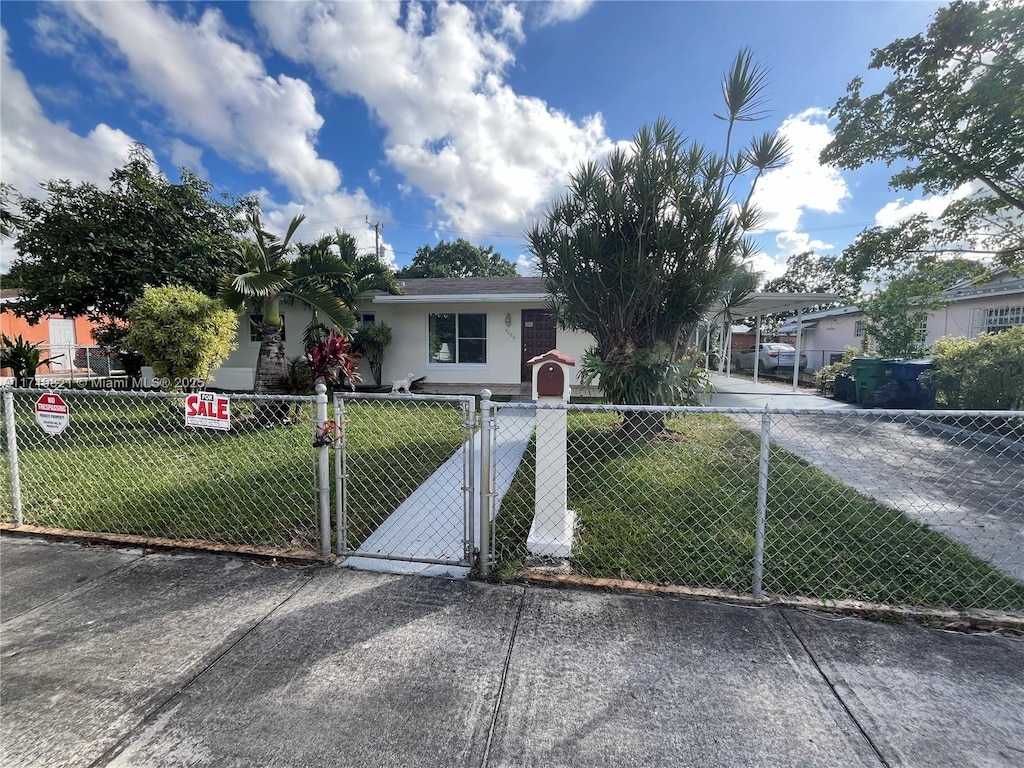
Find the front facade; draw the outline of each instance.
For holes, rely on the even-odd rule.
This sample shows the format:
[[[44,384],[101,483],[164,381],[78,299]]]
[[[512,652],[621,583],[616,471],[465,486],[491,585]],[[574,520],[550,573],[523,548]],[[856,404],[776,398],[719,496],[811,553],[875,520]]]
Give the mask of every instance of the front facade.
[[[368,294],[359,298],[358,311],[362,323],[385,323],[393,329],[393,340],[384,353],[382,384],[407,377],[411,372],[415,377],[426,376],[429,384],[497,384],[516,385],[531,381],[525,361],[556,348],[579,361],[595,340],[587,334],[558,329],[548,308],[542,278],[520,277],[515,278],[411,279],[401,280],[402,295]],[[230,390],[251,390],[259,342],[247,318],[241,318],[237,348],[212,379],[211,385]],[[302,355],[302,332],[310,319],[309,311],[297,306],[283,306],[286,352],[289,358]],[[365,383],[373,382],[365,363],[361,374]],[[578,367],[574,370],[574,384],[578,384]]]
[[[989,281],[978,285],[965,281],[945,291],[946,305],[929,313],[924,329],[925,345],[929,346],[944,336],[964,336],[972,340],[985,332],[995,332],[1024,324],[1024,277],[1014,275],[1007,270],[998,270]],[[807,352],[809,369],[815,370],[840,358],[845,347],[850,346],[871,350],[871,341],[865,337],[866,324],[863,313],[855,305],[805,314],[801,322],[801,348]],[[796,331],[796,318],[791,318],[780,330],[780,340],[792,340]]]
[[[41,369],[40,373],[70,372],[83,367],[83,350],[95,347],[96,343],[93,333],[97,325],[86,317],[67,317],[60,315],[45,315],[36,324],[30,324],[26,318],[17,316],[13,310],[21,295],[20,289],[1,289],[0,294],[0,333],[11,339],[21,336],[24,341],[40,345],[43,358],[54,358],[50,365]]]

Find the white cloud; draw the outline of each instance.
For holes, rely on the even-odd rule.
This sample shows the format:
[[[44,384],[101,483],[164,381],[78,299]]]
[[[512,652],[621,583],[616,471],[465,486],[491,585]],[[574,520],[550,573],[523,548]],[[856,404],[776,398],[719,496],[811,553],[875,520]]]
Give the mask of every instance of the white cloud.
[[[195,23],[175,18],[167,8],[143,3],[103,3],[79,2],[67,8],[104,36],[125,59],[138,90],[165,109],[170,126],[249,168],[269,169],[296,195],[304,200],[337,190],[342,178],[334,163],[319,157],[314,143],[323,122],[307,82],[284,75],[269,77],[260,58],[234,41],[219,11],[207,8]]]
[[[105,188],[111,170],[123,164],[135,139],[127,134],[100,122],[85,136],[77,135],[65,125],[51,122],[45,115],[22,72],[15,67],[9,56],[6,30],[0,27],[0,80],[4,86],[0,90],[0,119],[3,129],[0,139],[0,179],[26,195],[41,195],[38,184],[51,179],[65,179],[77,182],[90,182]],[[9,240],[0,246],[0,270],[7,270],[13,257],[13,246]]]
[[[541,27],[577,20],[587,13],[593,4],[593,0],[555,0],[548,2],[530,3],[541,9],[536,24]]]
[[[439,225],[465,229],[519,231],[565,183],[568,172],[589,156],[605,151],[610,146],[599,114],[577,122],[538,99],[517,95],[504,80],[504,70],[513,60],[509,39],[517,37],[507,23],[490,32],[469,7],[445,2],[426,8],[415,2],[404,7],[397,3],[317,3],[312,4],[262,3],[252,6],[253,14],[277,49],[294,60],[312,65],[334,92],[360,96],[386,129],[385,154],[390,164],[414,187],[435,201]]]
[[[208,173],[202,162],[202,149],[189,144],[175,137],[169,144],[168,151],[173,165],[178,168],[185,167],[191,170],[201,177],[208,178]]]
[[[774,253],[763,251],[754,255],[751,260],[754,271],[761,273],[764,282],[781,276],[785,271],[789,257],[808,251],[813,251],[819,254],[824,251],[829,251],[835,248],[834,244],[811,238],[808,233],[796,231],[786,231],[776,234]]]
[[[842,201],[850,196],[846,182],[834,166],[822,166],[818,160],[819,154],[832,137],[825,121],[827,112],[813,108],[788,117],[779,128],[780,135],[787,139],[791,148],[790,162],[782,168],[768,172],[760,181],[754,195],[754,201],[766,216],[762,231],[794,231],[799,228],[801,216],[804,210],[832,213],[840,211]]]
[[[929,219],[936,220],[951,203],[968,197],[980,188],[980,183],[974,182],[966,182],[953,191],[944,195],[932,195],[905,203],[903,197],[888,203],[875,214],[875,225],[882,227],[891,227],[919,214],[925,214]]]

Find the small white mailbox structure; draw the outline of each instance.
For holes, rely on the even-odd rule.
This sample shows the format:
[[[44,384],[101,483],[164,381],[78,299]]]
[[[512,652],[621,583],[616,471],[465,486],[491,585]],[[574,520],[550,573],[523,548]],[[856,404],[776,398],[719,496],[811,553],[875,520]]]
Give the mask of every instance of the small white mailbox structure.
[[[538,408],[536,419],[536,462],[535,513],[527,541],[528,552],[536,556],[565,558],[570,556],[575,523],[575,513],[567,508],[567,413],[565,409]],[[533,400],[539,403],[564,404],[570,401],[571,368],[575,366],[575,359],[561,352],[553,350],[527,361],[532,369]]]

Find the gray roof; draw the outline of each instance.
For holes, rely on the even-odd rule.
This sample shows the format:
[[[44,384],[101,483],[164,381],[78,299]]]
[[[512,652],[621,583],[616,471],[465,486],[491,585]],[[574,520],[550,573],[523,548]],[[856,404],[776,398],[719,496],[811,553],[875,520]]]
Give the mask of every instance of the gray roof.
[[[402,287],[404,295],[411,296],[485,295],[492,294],[508,295],[521,294],[535,295],[545,292],[543,278],[537,277],[471,277],[450,279],[444,278],[401,278],[397,281]]]

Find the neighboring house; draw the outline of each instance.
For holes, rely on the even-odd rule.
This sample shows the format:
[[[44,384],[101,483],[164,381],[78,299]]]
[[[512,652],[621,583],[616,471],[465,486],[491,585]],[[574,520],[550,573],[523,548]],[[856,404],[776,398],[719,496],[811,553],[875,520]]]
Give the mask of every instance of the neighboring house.
[[[1004,268],[995,271],[992,278],[984,283],[975,285],[971,280],[961,282],[944,292],[948,305],[929,313],[925,328],[925,344],[930,345],[943,336],[965,336],[972,339],[986,332],[994,332],[1024,324],[1024,278]],[[815,370],[840,357],[846,345],[871,349],[870,340],[864,343],[865,318],[857,306],[847,306],[803,315],[801,325],[801,349],[807,351],[809,368]],[[796,318],[790,318],[779,330],[780,341],[793,341],[796,330]]]
[[[385,351],[382,376],[384,383],[403,378],[410,372],[436,384],[518,384],[531,381],[525,361],[556,348],[580,361],[586,349],[596,342],[586,333],[559,330],[548,307],[542,278],[533,277],[448,279],[426,278],[400,280],[403,295],[371,293],[359,297],[358,306],[360,323],[385,323],[393,329],[393,342]],[[239,323],[238,347],[213,377],[212,386],[236,390],[251,390],[259,342],[247,317]],[[285,325],[286,355],[290,358],[302,355],[302,332],[311,319],[309,311],[296,305],[282,307]],[[363,381],[373,381],[363,366]],[[579,383],[577,366],[573,383]]]
[[[0,332],[12,339],[20,335],[25,341],[42,345],[43,357],[56,357],[57,359],[41,372],[70,372],[76,368],[76,356],[81,358],[81,350],[96,346],[93,334],[96,325],[86,317],[69,318],[59,315],[45,315],[37,324],[30,324],[26,318],[15,316],[13,306],[21,299],[20,289],[0,289]]]

